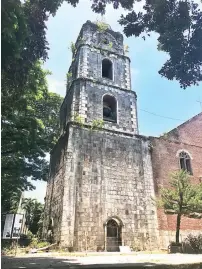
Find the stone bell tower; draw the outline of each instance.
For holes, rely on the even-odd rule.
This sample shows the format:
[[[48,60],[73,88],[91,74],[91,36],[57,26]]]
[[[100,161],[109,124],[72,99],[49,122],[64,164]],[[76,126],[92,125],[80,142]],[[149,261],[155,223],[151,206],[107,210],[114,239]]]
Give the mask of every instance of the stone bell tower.
[[[60,111],[61,135],[51,154],[50,177],[47,187],[44,228],[44,237],[51,229],[54,242],[58,242],[63,246],[70,247],[76,250],[104,250],[113,251],[118,250],[120,245],[133,245],[134,241],[141,240],[149,240],[156,243],[157,237],[157,224],[156,211],[149,198],[153,195],[153,189],[152,171],[148,140],[138,135],[136,100],[136,93],[131,91],[130,60],[124,53],[123,42],[123,36],[119,33],[112,31],[108,26],[94,23],[87,21],[82,28],[73,50],[73,60],[68,73],[67,92]]]
[[[68,73],[67,93],[61,109],[61,116],[62,133],[64,132],[67,124],[72,118],[74,114],[78,115],[83,119],[85,123],[90,124],[95,120],[100,120],[104,119],[105,123],[104,128],[135,134],[138,133],[137,125],[136,104],[136,96],[135,92],[131,91],[130,62],[130,58],[124,55],[123,40],[123,36],[119,33],[115,32],[110,29],[100,30],[97,25],[88,21],[83,26],[75,45],[73,61]],[[103,116],[103,104],[105,108]]]

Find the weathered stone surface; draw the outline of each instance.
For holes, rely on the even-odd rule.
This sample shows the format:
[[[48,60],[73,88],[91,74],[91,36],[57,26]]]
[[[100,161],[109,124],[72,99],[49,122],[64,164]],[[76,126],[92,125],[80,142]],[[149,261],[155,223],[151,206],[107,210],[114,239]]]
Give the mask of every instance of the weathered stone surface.
[[[167,134],[166,138],[148,138],[138,135],[136,93],[131,90],[130,59],[123,54],[123,36],[109,29],[103,32],[99,31],[96,25],[88,21],[83,26],[76,43],[76,53],[72,64],[69,70],[71,74],[68,79],[66,96],[60,110],[61,136],[51,153],[50,178],[47,186],[44,227],[44,236],[47,237],[51,229],[54,241],[58,242],[63,246],[72,247],[76,250],[95,250],[118,249],[118,244],[126,245],[138,249],[152,249],[160,247],[167,247],[169,240],[173,240],[175,225],[175,216],[166,216],[161,212],[156,210],[151,198],[158,194],[159,184],[167,184],[170,172],[179,168],[179,159],[176,153],[182,149],[188,150],[193,160],[193,166],[194,175],[191,179],[197,182],[202,175],[201,165],[202,151],[201,153],[202,137],[201,132],[202,128],[201,121],[202,114],[189,123],[183,125]],[[103,120],[103,98],[106,94],[113,97],[116,102],[117,122],[105,121],[101,129],[92,129],[94,121]],[[184,235],[192,229],[196,232],[202,229],[200,220],[183,220],[182,228],[187,231],[180,233]],[[112,62],[113,79],[102,78],[102,61],[105,57]],[[117,224],[111,227],[108,225],[112,220]],[[75,115],[81,119],[76,121]],[[110,244],[114,244],[111,248]]]
[[[67,88],[67,94],[61,108],[60,118],[61,122],[61,137],[51,154],[50,177],[47,190],[45,213],[46,217],[44,228],[44,234],[48,229],[48,219],[53,218],[54,222],[53,228],[53,236],[55,241],[59,241],[61,245],[72,246],[78,250],[94,250],[106,248],[106,222],[111,218],[116,218],[120,225],[119,240],[121,244],[132,245],[134,241],[146,238],[155,243],[158,237],[156,232],[157,220],[154,215],[155,210],[149,201],[153,188],[151,161],[148,149],[148,141],[134,135],[138,133],[136,110],[136,94],[130,90],[130,67],[129,58],[123,55],[123,36],[110,30],[100,33],[94,24],[87,22],[82,28],[81,32],[76,44],[77,51],[75,59],[70,69],[72,77],[69,81],[69,88]],[[113,95],[117,102],[117,122],[104,122],[102,130],[91,130],[90,126],[94,120],[103,120],[103,98],[105,94]],[[111,60],[113,68],[113,80],[102,77],[102,61],[106,58]],[[74,120],[75,113],[84,119],[86,127],[67,123]],[[107,243],[117,240],[110,238]],[[104,44],[107,39],[108,45]]]
[[[87,128],[81,128],[77,126],[69,126],[69,137],[60,141],[61,145],[57,148],[66,149],[63,157],[64,163],[60,166],[55,162],[51,167],[58,166],[51,169],[56,173],[52,175],[55,180],[51,205],[51,215],[60,220],[61,212],[57,206],[59,204],[62,209],[62,222],[57,222],[53,225],[59,225],[54,232],[55,236],[55,240],[58,240],[58,228],[61,233],[60,243],[63,245],[69,245],[73,244],[75,249],[80,250],[85,250],[87,240],[87,246],[89,250],[95,250],[99,247],[104,247],[105,237],[104,225],[109,217],[119,217],[123,223],[122,234],[122,241],[127,245],[132,245],[134,240],[148,236],[155,243],[157,239],[156,229],[157,225],[154,213],[155,209],[149,201],[153,189],[152,175],[148,168],[151,164],[151,160],[148,151],[148,141],[143,141],[139,138],[98,130],[91,130]],[[70,153],[72,149],[72,156]]]

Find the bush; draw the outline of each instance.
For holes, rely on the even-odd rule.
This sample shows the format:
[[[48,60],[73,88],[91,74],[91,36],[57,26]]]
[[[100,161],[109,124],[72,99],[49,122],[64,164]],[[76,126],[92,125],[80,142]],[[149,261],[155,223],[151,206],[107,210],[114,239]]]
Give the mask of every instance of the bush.
[[[38,239],[36,238],[32,238],[31,242],[29,246],[32,248],[37,248],[38,243]]]
[[[31,239],[29,235],[25,234],[20,234],[20,239],[18,240],[18,244],[22,247],[27,247],[30,243],[32,239]]]
[[[34,237],[34,236],[31,231],[28,231],[27,234],[27,238],[29,239],[33,239]]]
[[[134,241],[131,246],[131,249],[136,252],[144,250],[143,249],[143,247],[142,247],[140,242],[138,241]]]
[[[31,242],[29,246],[29,247],[34,248],[38,248],[36,249],[41,248],[51,245],[50,244],[50,243],[46,241],[39,241],[38,238],[34,237],[36,238],[32,238]]]
[[[71,245],[69,248],[68,246],[68,251],[71,252],[75,251],[74,250],[74,249]]]
[[[34,236],[31,231],[28,231],[27,234],[20,234],[20,239],[18,240],[18,244],[21,246],[25,247],[29,246],[32,242],[32,240],[34,237]]]
[[[37,244],[37,248],[42,248],[47,246],[50,245],[47,241],[41,241],[43,242],[38,242]]]
[[[191,234],[189,234],[185,240],[183,242],[183,252],[185,253],[189,253],[202,254],[202,234],[200,234],[195,236]]]
[[[13,248],[12,244],[12,240],[4,239],[2,239],[1,242],[1,251],[6,254],[8,254]]]

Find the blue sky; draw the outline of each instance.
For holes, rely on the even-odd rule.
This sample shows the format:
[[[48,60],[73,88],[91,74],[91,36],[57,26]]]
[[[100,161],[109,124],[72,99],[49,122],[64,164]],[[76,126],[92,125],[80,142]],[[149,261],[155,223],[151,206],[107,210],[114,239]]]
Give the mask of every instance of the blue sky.
[[[174,81],[169,81],[158,74],[158,71],[166,60],[168,56],[164,53],[157,50],[157,35],[153,35],[145,41],[141,38],[132,37],[128,38],[124,37],[124,43],[129,46],[129,53],[128,55],[131,59],[132,90],[136,91],[138,99],[138,108],[139,130],[141,134],[157,136],[168,131],[202,111],[197,100],[202,100],[202,85],[188,88],[185,90],[181,89],[178,82]],[[125,11],[120,9],[116,10],[109,6],[104,18],[92,12],[90,8],[90,0],[81,0],[76,9],[66,3],[61,6],[55,17],[51,17],[47,23],[47,37],[49,44],[49,60],[45,63],[44,67],[53,73],[48,78],[49,90],[58,93],[63,96],[65,95],[65,77],[71,62],[71,52],[68,48],[71,42],[75,42],[83,23],[89,20],[94,21],[102,19],[111,26],[112,30],[122,32],[122,28],[117,21]],[[36,190],[31,192],[26,192],[26,197],[38,198],[42,203],[45,195],[46,182],[35,182]],[[173,120],[153,115],[148,113],[143,110],[159,115],[180,120]],[[136,6],[137,9],[141,9],[139,2]]]

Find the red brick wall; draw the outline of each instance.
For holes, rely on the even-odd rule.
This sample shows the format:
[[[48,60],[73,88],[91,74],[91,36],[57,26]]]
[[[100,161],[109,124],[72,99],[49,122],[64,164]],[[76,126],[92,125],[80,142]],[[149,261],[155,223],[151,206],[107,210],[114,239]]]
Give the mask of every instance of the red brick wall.
[[[176,140],[180,142],[186,143],[188,144],[202,146],[202,113],[201,113],[197,115],[190,120],[179,126],[175,129],[169,132],[169,139]]]
[[[176,131],[172,137],[170,132],[168,138],[152,138],[152,160],[154,181],[155,191],[157,195],[160,186],[168,186],[169,182],[169,175],[171,172],[179,170],[179,160],[176,155],[179,150],[185,150],[189,152],[192,158],[191,162],[193,173],[191,179],[193,183],[199,183],[202,178],[202,113],[198,116],[197,120],[195,119],[187,124],[182,125],[177,131],[177,136]],[[158,221],[160,230],[167,230],[171,231],[175,230],[176,224],[176,215],[165,215],[162,210],[158,210]],[[181,230],[202,230],[202,220],[194,219],[183,217],[181,224]],[[168,140],[172,138],[172,141]],[[186,142],[181,142],[184,140]]]
[[[171,231],[175,231],[176,229],[176,215],[168,215],[164,214],[163,210],[158,210],[157,213],[159,228],[160,230]],[[200,219],[194,219],[188,218],[183,216],[181,220],[181,230],[201,230],[202,232],[202,220]]]

